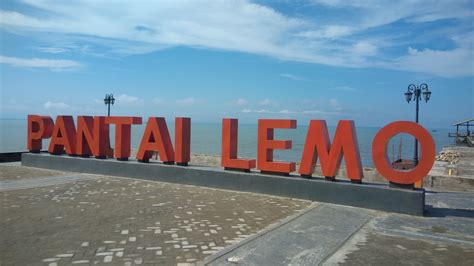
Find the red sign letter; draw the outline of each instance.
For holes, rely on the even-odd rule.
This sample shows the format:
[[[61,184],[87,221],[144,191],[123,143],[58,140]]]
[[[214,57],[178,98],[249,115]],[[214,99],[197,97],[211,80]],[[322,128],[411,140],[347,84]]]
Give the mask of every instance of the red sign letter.
[[[115,116],[117,117],[107,117],[105,121],[108,124],[115,124],[115,157],[119,160],[127,160],[130,155],[131,135],[131,124],[142,124],[142,117],[121,117]]]
[[[190,150],[191,128],[191,118],[175,118],[175,160],[177,164],[183,166],[187,166],[190,159]]]
[[[52,135],[51,141],[48,149],[49,153],[57,155],[62,153],[65,148],[67,155],[76,155],[76,131],[73,118],[72,116],[57,116]]]
[[[326,122],[322,120],[311,120],[301,161],[299,172],[302,176],[311,176],[318,158],[320,162],[323,175],[329,179],[333,180],[336,175],[344,155],[346,165],[347,177],[353,181],[360,182],[363,177],[363,172],[361,163],[356,130],[353,121],[347,120],[343,120],[339,122],[337,127],[332,145],[329,138]]]
[[[221,165],[224,169],[228,170],[237,169],[248,171],[252,168],[255,168],[256,162],[255,160],[238,159],[237,153],[238,139],[238,119],[223,119],[222,130],[222,144],[221,161]]]
[[[52,133],[54,124],[52,119],[48,116],[28,115],[28,124],[27,149],[31,152],[39,152],[42,148],[42,139],[50,138]]]
[[[291,149],[293,143],[289,140],[273,140],[274,136],[274,128],[296,128],[296,120],[270,119],[260,119],[258,122],[258,154],[257,169],[263,172],[274,173],[282,173],[287,175],[291,172],[295,171],[295,162],[273,162],[273,149]]]
[[[105,117],[99,116],[94,117],[88,116],[78,116],[77,127],[77,145],[76,149],[78,155],[85,156],[89,156],[93,155],[98,158],[105,158],[108,152],[109,148],[109,125],[105,123]]]
[[[148,162],[153,155],[153,151],[158,151],[160,158],[164,163],[171,164],[174,162],[174,153],[172,144],[171,140],[166,123],[164,118],[149,117],[146,128],[142,138],[140,146],[136,157],[138,161]]]
[[[380,174],[393,183],[402,184],[413,184],[421,180],[426,176],[427,176],[433,165],[435,160],[435,144],[433,139],[429,132],[417,123],[406,121],[398,121],[389,124],[380,130],[374,139],[372,146],[372,153],[374,165]],[[409,171],[400,171],[393,169],[387,157],[387,146],[391,138],[400,133],[404,133],[412,135],[419,141],[421,149],[421,157],[417,166],[413,169]]]

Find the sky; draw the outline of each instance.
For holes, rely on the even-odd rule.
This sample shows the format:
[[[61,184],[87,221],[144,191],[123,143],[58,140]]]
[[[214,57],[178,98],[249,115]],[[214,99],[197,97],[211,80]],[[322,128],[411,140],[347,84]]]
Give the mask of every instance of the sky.
[[[23,119],[29,114],[56,115],[60,114],[83,115],[107,115],[103,99],[106,93],[113,93],[116,100],[111,115],[162,116],[172,120],[175,116],[188,116],[198,122],[220,122],[223,117],[237,118],[243,123],[256,123],[259,118],[296,118],[299,124],[307,124],[310,119],[324,119],[332,126],[342,119],[354,119],[359,126],[381,126],[396,120],[414,120],[416,104],[406,102],[404,96],[409,84],[427,84],[432,94],[430,101],[420,103],[421,123],[427,127],[447,128],[455,122],[474,117],[474,2],[470,0],[443,1],[389,0],[310,0],[280,1],[220,0],[128,1],[83,0],[69,1],[35,0],[2,0],[0,4],[0,119]]]

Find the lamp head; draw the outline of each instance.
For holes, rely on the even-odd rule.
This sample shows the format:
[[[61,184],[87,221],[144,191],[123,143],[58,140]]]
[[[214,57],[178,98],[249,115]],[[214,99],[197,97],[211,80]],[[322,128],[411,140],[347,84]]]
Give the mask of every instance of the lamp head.
[[[431,93],[428,88],[428,85],[425,83],[424,83],[420,85],[420,91],[422,91],[423,97],[426,103],[427,102],[428,102],[430,98],[431,94]]]
[[[426,103],[430,100],[431,95],[431,91],[427,90],[426,89],[423,93],[423,96]]]
[[[104,100],[104,102],[107,106],[107,104],[111,104],[113,105],[115,101],[115,97],[114,99],[113,94],[106,94]]]
[[[412,92],[408,90],[405,94],[405,96],[407,103],[410,103],[411,99],[412,101],[413,92]]]

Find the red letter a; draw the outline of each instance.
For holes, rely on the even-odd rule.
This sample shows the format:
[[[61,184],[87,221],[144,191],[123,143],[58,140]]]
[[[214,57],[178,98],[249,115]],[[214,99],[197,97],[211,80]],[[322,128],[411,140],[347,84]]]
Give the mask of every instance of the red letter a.
[[[57,116],[53,131],[51,140],[48,151],[52,154],[61,154],[64,149],[68,155],[76,155],[76,131],[73,118],[72,116]]]
[[[167,164],[171,164],[174,163],[174,152],[171,140],[165,119],[163,118],[150,117],[147,123],[147,125],[140,144],[138,152],[136,157],[138,161],[148,162],[152,156],[154,151],[158,151],[161,161]]]

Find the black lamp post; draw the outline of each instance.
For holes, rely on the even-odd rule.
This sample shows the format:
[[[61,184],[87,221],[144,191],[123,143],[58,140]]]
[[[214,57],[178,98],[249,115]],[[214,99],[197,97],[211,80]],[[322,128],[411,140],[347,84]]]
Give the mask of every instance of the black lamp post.
[[[405,94],[406,100],[408,103],[413,99],[416,103],[416,123],[420,122],[419,121],[419,103],[422,97],[425,100],[426,104],[429,100],[431,96],[431,91],[429,91],[428,86],[428,85],[424,83],[418,86],[411,84],[409,85],[406,93]],[[415,139],[414,161],[415,166],[417,165],[419,160],[418,155],[418,141],[419,140]]]
[[[110,105],[113,105],[115,101],[115,97],[114,99],[113,94],[106,94],[106,97],[105,95],[104,101],[105,105],[108,105],[108,116],[110,116]]]

